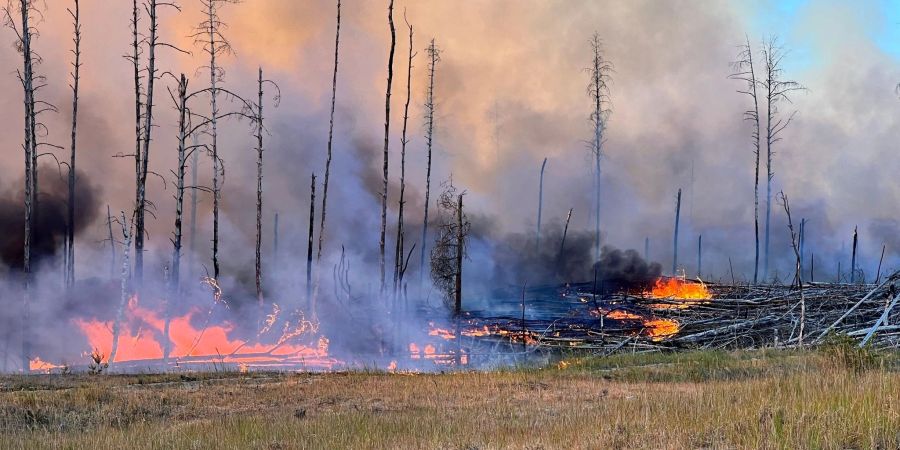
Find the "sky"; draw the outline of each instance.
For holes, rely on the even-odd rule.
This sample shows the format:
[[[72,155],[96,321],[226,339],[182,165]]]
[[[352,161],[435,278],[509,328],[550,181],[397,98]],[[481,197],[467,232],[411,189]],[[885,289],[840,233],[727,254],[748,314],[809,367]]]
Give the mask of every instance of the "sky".
[[[407,216],[412,224],[421,222],[424,181],[423,107],[426,82],[425,48],[432,37],[443,53],[436,71],[437,109],[433,188],[448,179],[467,192],[467,208],[480,233],[471,257],[488,279],[496,268],[491,253],[511,235],[534,233],[539,165],[548,157],[543,213],[547,229],[558,228],[572,207],[574,230],[591,230],[590,100],[587,93],[590,38],[595,31],[603,39],[605,56],[615,66],[610,87],[611,109],[601,177],[601,224],[604,244],[642,250],[645,238],[650,240],[649,257],[671,268],[676,191],[685,191],[678,264],[690,275],[696,274],[697,236],[703,235],[703,267],[711,278],[728,278],[729,260],[740,279],[753,271],[753,158],[749,124],[741,119],[749,100],[735,91],[742,87],[728,76],[740,46],[747,38],[758,53],[762,40],[775,35],[788,51],[783,75],[808,87],[782,106],[782,114],[798,114],[775,147],[773,190],[789,195],[795,220],[808,219],[807,251],[816,256],[817,278],[834,279],[838,262],[849,265],[849,244],[854,227],[860,230],[860,268],[873,279],[882,245],[886,246],[885,268],[900,264],[896,144],[900,129],[896,86],[900,79],[900,1],[677,1],[397,0],[394,17],[398,36],[391,121],[391,209],[396,207],[408,37],[404,14],[415,31],[407,164]],[[305,256],[310,175],[324,171],[334,45],[334,5],[331,1],[246,0],[221,11],[234,52],[222,60],[227,88],[252,96],[258,67],[281,86],[280,104],[268,94],[264,210],[265,248],[271,248],[274,213],[280,213],[281,254]],[[343,244],[365,268],[377,258],[386,69],[389,41],[386,1],[343,1],[335,133],[335,154],[329,211],[328,258],[336,259]],[[130,1],[81,0],[84,46],[78,155],[83,180],[99,188],[98,215],[78,238],[77,251],[83,277],[95,274],[90,262],[104,254],[106,204],[115,212],[131,208],[133,190],[132,160],[115,157],[133,149],[133,88],[128,60]],[[220,141],[225,161],[223,271],[238,280],[252,273],[256,157],[249,123],[233,121],[224,126]],[[161,274],[170,256],[174,217],[170,169],[175,159],[175,113],[167,92],[174,84],[168,75],[160,80],[151,161],[150,198],[157,208],[150,222],[148,270]],[[65,0],[46,0],[35,46],[48,84],[40,95],[59,106],[59,113],[45,116],[49,142],[68,146],[71,94],[67,87],[72,31]],[[0,189],[13,193],[21,183],[21,90],[14,73],[21,63],[11,30],[2,30],[0,52],[0,142]],[[162,39],[191,53],[160,49],[161,70],[191,77],[191,88],[202,89],[207,81],[202,54],[189,36],[201,17],[199,0],[180,0],[182,11],[164,10],[159,21]],[[771,276],[788,277],[792,255],[784,210],[772,200]],[[210,198],[201,193],[196,258],[209,265]],[[200,161],[201,183],[209,184],[210,162]]]

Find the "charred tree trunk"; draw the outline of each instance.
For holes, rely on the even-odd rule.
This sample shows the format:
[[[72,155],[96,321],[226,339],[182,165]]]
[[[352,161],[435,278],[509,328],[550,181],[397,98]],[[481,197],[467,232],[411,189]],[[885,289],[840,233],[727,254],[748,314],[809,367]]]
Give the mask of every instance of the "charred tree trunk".
[[[702,274],[702,235],[698,235],[698,249],[697,272],[697,279],[701,278]]]
[[[435,72],[436,65],[440,58],[440,51],[435,45],[434,39],[432,39],[427,50],[429,60],[428,64],[429,80],[425,105],[426,113],[425,117],[426,135],[425,134],[427,152],[425,190],[424,213],[422,236],[422,244],[420,260],[420,286],[426,270],[425,262],[427,236],[429,216],[431,169],[432,171],[432,158],[433,136],[435,113],[434,88]]]
[[[396,44],[396,34],[393,19],[393,0],[390,0],[388,11],[388,19],[391,36],[391,43],[389,55],[387,83],[385,107],[385,131],[383,157],[383,179],[382,202],[380,241],[379,247],[380,251],[380,292],[383,296],[386,286],[386,267],[385,254],[387,215],[388,183],[389,153],[390,109],[391,90],[392,86],[394,53]]]
[[[139,201],[141,197],[141,176],[143,164],[142,160],[143,124],[143,103],[141,75],[141,41],[139,29],[140,23],[140,12],[138,4],[138,0],[132,0],[132,16],[131,20],[132,42],[132,53],[129,58],[133,67],[133,80],[135,96],[135,148],[134,152],[135,168],[135,213],[140,207]]]
[[[562,237],[559,251],[557,255],[557,266],[559,266],[562,259],[564,255],[565,249],[565,244],[568,230],[570,222],[574,209],[575,208],[570,208],[567,215],[564,227],[564,231]]]
[[[590,71],[591,79],[587,89],[591,98],[593,109],[590,118],[593,128],[593,136],[591,142],[591,151],[594,162],[594,201],[595,226],[594,247],[595,259],[600,260],[600,240],[601,236],[600,227],[601,192],[601,167],[602,149],[609,110],[607,106],[609,99],[608,78],[612,67],[610,63],[604,59],[602,52],[602,43],[598,33],[594,33],[591,40],[592,56]]]
[[[547,158],[544,158],[541,166],[539,182],[538,207],[537,216],[536,243],[536,250],[539,254],[540,249],[541,231],[542,208],[543,202],[543,195],[544,175],[547,162]]]
[[[679,231],[680,215],[682,190],[679,188],[677,195],[675,217],[674,237],[673,242],[673,271],[672,269],[673,276],[677,276],[678,254],[678,239]]]
[[[853,235],[852,252],[851,262],[850,277],[850,283],[854,285],[856,281],[857,253],[858,238],[857,227],[855,227]]]
[[[455,284],[455,292],[454,313],[457,317],[461,314],[462,296],[462,272],[465,244],[465,235],[464,231],[465,227],[463,217],[463,194],[458,195],[457,220],[457,226],[456,261]]]
[[[310,311],[314,308],[312,296],[313,292],[312,285],[313,244],[315,208],[315,200],[316,176],[314,172],[311,176],[310,193],[309,229],[307,255],[306,278],[306,289],[307,307]]]
[[[137,210],[134,236],[135,246],[135,255],[134,278],[136,290],[140,291],[143,280],[143,259],[145,232],[146,184],[149,166],[149,159],[153,114],[154,85],[157,76],[155,48],[159,45],[158,34],[158,0],[147,0],[146,8],[149,16],[148,56],[146,100],[144,104],[143,125],[142,129],[143,135],[141,145],[141,164],[139,176],[138,191],[136,206]]]
[[[789,203],[787,196],[782,192],[779,193],[788,221],[788,226],[790,233],[792,246],[795,256],[795,277],[794,282],[799,290],[800,296],[800,304],[801,310],[799,332],[799,344],[802,348],[804,337],[806,304],[803,289],[801,265],[801,258],[799,248],[799,241],[793,227]]]
[[[75,259],[74,240],[75,218],[75,192],[76,146],[78,107],[78,97],[80,77],[81,57],[80,47],[81,41],[80,7],[79,0],[74,0],[74,11],[68,10],[74,21],[74,48],[73,52],[75,59],[72,74],[73,81],[72,86],[73,96],[71,138],[68,184],[67,225],[66,232],[66,285],[69,289],[74,286],[75,278]]]
[[[332,91],[327,150],[325,170],[323,184],[322,203],[322,207],[319,230],[319,237],[317,254],[316,259],[321,261],[325,236],[325,231],[328,191],[330,176],[330,167],[332,159],[334,122],[339,56],[340,29],[341,13],[341,1],[337,0],[336,25],[334,64],[332,82]]]
[[[393,290],[395,298],[398,294],[398,290],[402,281],[402,276],[404,261],[404,217],[405,195],[405,167],[406,145],[408,144],[407,133],[407,128],[409,113],[409,108],[411,97],[411,76],[413,59],[415,55],[413,51],[413,28],[403,15],[409,31],[409,47],[407,80],[406,101],[404,107],[404,114],[402,130],[401,147],[401,159],[400,188],[398,206],[398,224],[396,241],[394,275],[393,278]]]
[[[263,154],[264,150],[263,141],[264,122],[263,109],[263,97],[264,93],[263,86],[264,81],[262,68],[258,68],[258,102],[256,109],[257,169],[256,213],[255,267],[255,276],[256,292],[258,305],[261,309],[264,303],[262,285],[262,262],[261,253],[262,231],[263,181]]]
[[[180,302],[180,271],[182,251],[182,226],[185,183],[185,176],[187,161],[187,151],[186,143],[188,132],[188,126],[187,95],[188,81],[185,75],[181,74],[178,87],[178,111],[179,117],[178,122],[179,128],[178,135],[177,154],[178,161],[175,173],[176,177],[175,204],[175,221],[173,242],[173,253],[171,266],[169,291],[166,305],[164,331],[164,345],[163,360],[167,364],[171,348],[171,341],[169,333],[173,308],[171,304]],[[189,151],[196,151],[195,147]]]
[[[746,110],[743,115],[745,120],[751,121],[754,127],[751,137],[755,159],[754,194],[754,217],[755,251],[753,283],[757,284],[759,276],[760,250],[759,203],[760,144],[760,132],[759,107],[757,92],[758,82],[755,76],[752,48],[748,38],[742,48],[737,61],[732,64],[736,71],[730,77],[746,82],[746,90],[737,91],[752,98],[753,108]]]

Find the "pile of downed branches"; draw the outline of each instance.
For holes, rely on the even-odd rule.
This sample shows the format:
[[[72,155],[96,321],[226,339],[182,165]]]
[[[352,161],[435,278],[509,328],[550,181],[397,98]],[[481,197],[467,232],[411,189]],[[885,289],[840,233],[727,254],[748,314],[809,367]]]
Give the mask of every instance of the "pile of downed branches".
[[[604,353],[696,348],[709,349],[749,349],[765,347],[794,347],[820,344],[831,334],[844,334],[865,345],[888,347],[900,346],[900,308],[896,305],[900,299],[900,271],[876,284],[805,283],[801,289],[794,285],[735,285],[707,284],[713,298],[707,301],[652,298],[644,295],[620,295],[599,297],[591,294],[591,286],[571,286],[552,295],[533,295],[524,302],[527,312],[499,317],[477,312],[469,313],[466,326],[482,340],[505,340],[515,346],[524,341],[533,349],[562,347],[592,350]]]

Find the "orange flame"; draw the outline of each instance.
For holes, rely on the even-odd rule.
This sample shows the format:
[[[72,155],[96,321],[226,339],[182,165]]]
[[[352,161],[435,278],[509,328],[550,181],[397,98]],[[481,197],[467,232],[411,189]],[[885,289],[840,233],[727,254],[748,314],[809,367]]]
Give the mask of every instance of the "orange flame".
[[[693,304],[701,303],[712,299],[712,295],[703,283],[690,283],[678,278],[674,278],[664,279],[660,278],[656,282],[654,287],[651,292],[652,298],[665,299],[672,299],[682,301],[674,304],[656,304],[651,306],[660,309],[683,309],[687,308]]]

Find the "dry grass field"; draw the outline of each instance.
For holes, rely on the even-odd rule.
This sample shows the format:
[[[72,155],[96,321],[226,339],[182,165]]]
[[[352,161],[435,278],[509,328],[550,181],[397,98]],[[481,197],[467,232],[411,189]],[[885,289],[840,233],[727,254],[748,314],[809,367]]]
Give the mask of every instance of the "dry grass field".
[[[852,346],[835,344],[815,351],[694,352],[666,354],[563,358],[549,367],[497,371],[436,374],[394,374],[371,372],[312,374],[253,373],[7,376],[0,378],[0,448],[183,449],[222,449],[365,448],[388,449],[733,448],[896,448],[900,445],[900,365],[896,354],[854,350]]]

